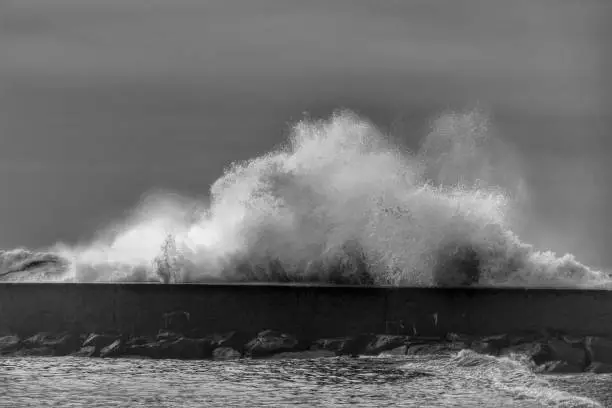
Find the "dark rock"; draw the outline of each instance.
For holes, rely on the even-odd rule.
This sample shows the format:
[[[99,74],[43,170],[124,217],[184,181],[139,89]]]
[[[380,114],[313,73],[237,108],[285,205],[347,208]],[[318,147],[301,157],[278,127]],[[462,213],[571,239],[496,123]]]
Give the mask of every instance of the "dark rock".
[[[365,334],[350,338],[349,338],[343,343],[341,348],[337,352],[338,355],[346,355],[354,357],[365,354],[367,349],[372,344],[376,342],[377,336],[372,334]]]
[[[612,340],[607,339],[599,337],[587,337],[585,340],[585,346],[589,361],[592,362],[597,362],[609,364],[612,364]]]
[[[17,336],[4,336],[0,338],[0,355],[12,353],[18,350],[21,346],[20,338]]]
[[[432,344],[409,344],[405,354],[410,355],[448,355],[456,353],[460,351],[466,347],[463,343],[434,343]]]
[[[190,322],[191,317],[189,313],[185,311],[174,311],[172,312],[164,313],[162,317],[163,322],[162,328],[166,331],[178,333],[185,333],[189,330]]]
[[[214,349],[212,353],[212,359],[222,361],[229,360],[236,360],[241,358],[241,353],[238,351],[230,347],[219,347]]]
[[[313,350],[326,350],[330,351],[339,352],[343,349],[346,342],[351,340],[348,338],[331,338],[329,339],[322,339],[316,340],[313,344],[311,348]]]
[[[300,343],[294,336],[272,330],[266,330],[257,334],[257,337],[248,342],[245,346],[245,354],[246,354],[252,357],[263,357],[282,352],[291,351],[300,351],[306,349],[305,345]]]
[[[184,337],[179,333],[178,333],[170,331],[161,331],[156,335],[156,340],[161,341],[174,341],[182,337]]]
[[[126,342],[126,347],[143,345],[147,344],[151,342],[151,339],[144,337],[131,337],[133,338],[129,338]]]
[[[500,335],[488,336],[483,338],[482,341],[486,342],[499,349],[506,347],[510,345],[510,337],[506,334],[498,334]]]
[[[403,356],[407,354],[407,352],[408,346],[404,345],[399,347],[398,347],[388,350],[383,351],[380,355],[385,356]]]
[[[547,343],[551,350],[553,359],[565,362],[572,366],[578,366],[582,370],[586,365],[586,360],[587,358],[585,350],[580,343],[573,344],[569,344],[562,340],[556,339],[552,339]]]
[[[31,348],[29,349],[37,348],[41,347],[43,343],[54,336],[50,333],[39,333],[25,339],[22,343],[25,348]]]
[[[156,359],[162,357],[161,353],[160,343],[156,342],[152,343],[126,346],[123,355],[127,357],[140,357]]]
[[[500,351],[500,349],[489,343],[484,341],[483,341],[478,340],[472,343],[471,344],[470,349],[480,354],[495,355],[499,355]]]
[[[399,335],[381,335],[366,334],[354,337],[348,337],[325,339],[319,339],[312,345],[311,350],[323,350],[332,351],[339,355],[347,355],[351,356],[366,355],[377,355],[384,352],[404,347],[402,350],[416,345],[438,343],[441,338],[417,338]],[[405,353],[398,350],[394,353]]]
[[[403,346],[407,345],[409,341],[409,337],[405,336],[391,335],[377,335],[370,342],[366,344],[364,350],[358,354],[373,355],[377,355],[385,351],[394,349]]]
[[[326,350],[308,350],[304,351],[283,352],[269,356],[267,359],[279,360],[286,359],[310,359],[325,358],[336,357],[336,353],[332,351]]]
[[[183,337],[168,343],[165,343],[162,347],[162,353],[166,358],[189,359],[203,359],[212,357],[212,353],[213,349],[211,341],[208,339],[192,339]]]
[[[194,339],[183,337],[176,339],[158,340],[151,343],[126,346],[123,354],[125,355],[146,357],[160,359],[168,358],[169,359],[202,359],[212,357],[213,346],[210,339]]]
[[[67,355],[80,349],[81,344],[81,340],[78,335],[70,333],[55,334],[45,333],[39,333],[24,340],[23,343],[24,347],[29,349],[46,348],[53,350],[52,355],[59,356]]]
[[[585,370],[585,372],[596,373],[596,374],[605,373],[612,373],[612,364],[608,364],[599,362],[592,362]]]
[[[541,369],[541,372],[548,373],[580,373],[583,371],[583,367],[578,365],[572,364],[565,361],[551,361],[544,364]]]
[[[545,328],[538,331],[538,335],[539,335],[541,340],[561,339],[561,338],[566,334],[561,331],[556,329],[550,328]]]
[[[528,343],[544,342],[546,339],[541,333],[531,332],[530,333],[514,334],[508,336],[508,345],[502,347],[510,347]]]
[[[584,337],[578,336],[567,335],[563,335],[562,337],[561,335],[561,340],[570,345],[576,347],[584,347],[586,339]]]
[[[449,342],[457,342],[466,344],[470,344],[475,340],[474,336],[458,333],[447,333],[445,337],[445,340]]]
[[[388,348],[386,349],[395,348],[390,345],[386,347],[386,343],[396,341],[396,336],[380,336],[380,343],[378,343],[379,337],[373,334],[365,334],[354,337],[348,337],[324,339],[320,339],[314,342],[310,350],[323,350],[332,351],[339,355],[346,355],[355,357],[366,353],[371,355],[378,354],[375,350],[378,346],[382,349]],[[396,346],[396,343],[390,343],[395,346]],[[406,338],[402,336],[397,336],[398,337]]]
[[[109,345],[101,349],[99,355],[103,358],[117,357],[121,355],[123,351],[123,345],[121,339],[118,339]]]
[[[94,347],[95,351],[93,356],[99,356],[102,350],[115,342],[120,339],[121,335],[111,334],[101,334],[91,333],[86,339],[83,343],[81,347]]]
[[[447,342],[444,337],[434,336],[408,336],[409,340],[411,344],[424,344],[445,343]]]
[[[241,353],[244,351],[245,345],[254,337],[248,333],[236,331],[231,331],[231,332],[219,334],[215,334],[211,336],[207,336],[206,338],[210,339],[211,342],[214,348],[231,348],[236,350]]]
[[[560,339],[552,338],[545,342],[541,341],[532,343],[525,343],[508,347],[502,350],[501,355],[508,355],[515,354],[528,356],[537,366],[555,362],[555,372],[560,372],[565,369],[575,371],[575,367],[579,367],[581,372],[587,363],[587,356],[585,350],[578,344],[569,344]],[[567,363],[561,366],[560,362]]]
[[[548,344],[540,342],[535,342],[531,343],[524,343],[514,346],[507,347],[500,352],[500,355],[505,356],[509,356],[513,354],[525,356],[531,359],[538,366],[551,361],[555,360],[553,352],[551,348]]]
[[[481,354],[495,355],[499,355],[502,349],[510,345],[510,340],[507,334],[503,334],[501,335],[491,336],[480,339],[472,342],[470,348],[474,351]]]
[[[88,347],[83,347],[79,350],[70,354],[71,356],[78,357],[94,357],[96,354],[96,348],[93,346],[86,346]]]

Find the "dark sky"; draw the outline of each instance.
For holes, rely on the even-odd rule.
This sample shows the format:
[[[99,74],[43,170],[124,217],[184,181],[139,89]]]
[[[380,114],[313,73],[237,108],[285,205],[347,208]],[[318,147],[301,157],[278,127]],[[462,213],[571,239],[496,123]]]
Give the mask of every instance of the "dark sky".
[[[425,132],[428,120],[443,109],[461,109],[479,104],[489,109],[502,138],[519,152],[524,176],[531,195],[524,234],[536,244],[574,253],[582,260],[600,266],[612,266],[612,222],[608,216],[612,201],[612,176],[606,160],[612,152],[610,82],[611,7],[609,1],[432,1],[371,1],[100,0],[18,0],[0,2],[0,247],[49,245],[58,240],[70,242],[88,238],[99,227],[125,214],[147,190],[164,188],[190,195],[203,194],[231,161],[245,159],[266,151],[284,139],[289,125],[307,111],[315,116],[327,115],[340,106],[355,109],[388,130],[400,122],[407,143],[415,145]]]

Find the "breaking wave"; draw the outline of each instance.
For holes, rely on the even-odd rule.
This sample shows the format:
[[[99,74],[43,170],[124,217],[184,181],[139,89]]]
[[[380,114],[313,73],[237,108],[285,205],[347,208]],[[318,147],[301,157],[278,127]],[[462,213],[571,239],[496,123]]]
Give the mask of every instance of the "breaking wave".
[[[148,195],[128,219],[98,234],[91,242],[74,246],[61,244],[37,253],[21,249],[0,252],[0,279],[91,282],[102,281],[192,282],[215,281],[278,281],[417,286],[493,285],[526,286],[608,286],[610,276],[581,264],[568,254],[560,257],[551,252],[541,252],[520,240],[511,227],[526,188],[500,140],[493,137],[485,117],[480,111],[444,114],[437,120],[416,153],[395,144],[371,123],[351,112],[340,111],[327,120],[303,120],[295,125],[286,144],[268,153],[245,162],[232,164],[211,187],[208,202],[163,193]]]

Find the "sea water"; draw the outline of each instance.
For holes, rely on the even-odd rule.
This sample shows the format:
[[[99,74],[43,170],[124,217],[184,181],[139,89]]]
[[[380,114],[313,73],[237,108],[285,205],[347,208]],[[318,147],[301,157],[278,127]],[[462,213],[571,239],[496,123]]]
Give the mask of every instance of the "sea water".
[[[301,406],[334,407],[343,406],[376,407],[612,407],[612,376],[588,374],[570,375],[537,375],[519,361],[480,355],[468,350],[451,356],[396,356],[378,357],[224,361],[226,362],[134,359],[103,359],[68,357],[54,358],[0,358],[0,407],[41,407],[45,406],[78,407],[105,407],[114,406],[137,407],[226,407]]]

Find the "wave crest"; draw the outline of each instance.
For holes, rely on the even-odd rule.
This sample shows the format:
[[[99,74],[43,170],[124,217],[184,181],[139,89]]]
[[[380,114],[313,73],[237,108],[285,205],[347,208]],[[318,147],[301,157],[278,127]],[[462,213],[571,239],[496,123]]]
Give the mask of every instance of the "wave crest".
[[[245,162],[232,164],[211,187],[209,205],[182,197],[160,194],[149,196],[130,219],[86,245],[71,246],[59,244],[48,251],[65,260],[68,266],[55,273],[56,278],[71,281],[139,281],[192,282],[222,280],[245,281],[294,281],[417,286],[495,285],[530,286],[592,286],[609,284],[609,275],[583,266],[570,255],[559,257],[549,252],[539,252],[513,234],[508,214],[524,192],[524,184],[508,160],[501,160],[500,142],[491,135],[486,118],[481,112],[452,113],[439,117],[417,153],[410,153],[393,144],[373,124],[351,112],[341,110],[327,120],[304,120],[295,125],[287,143],[275,150]]]

